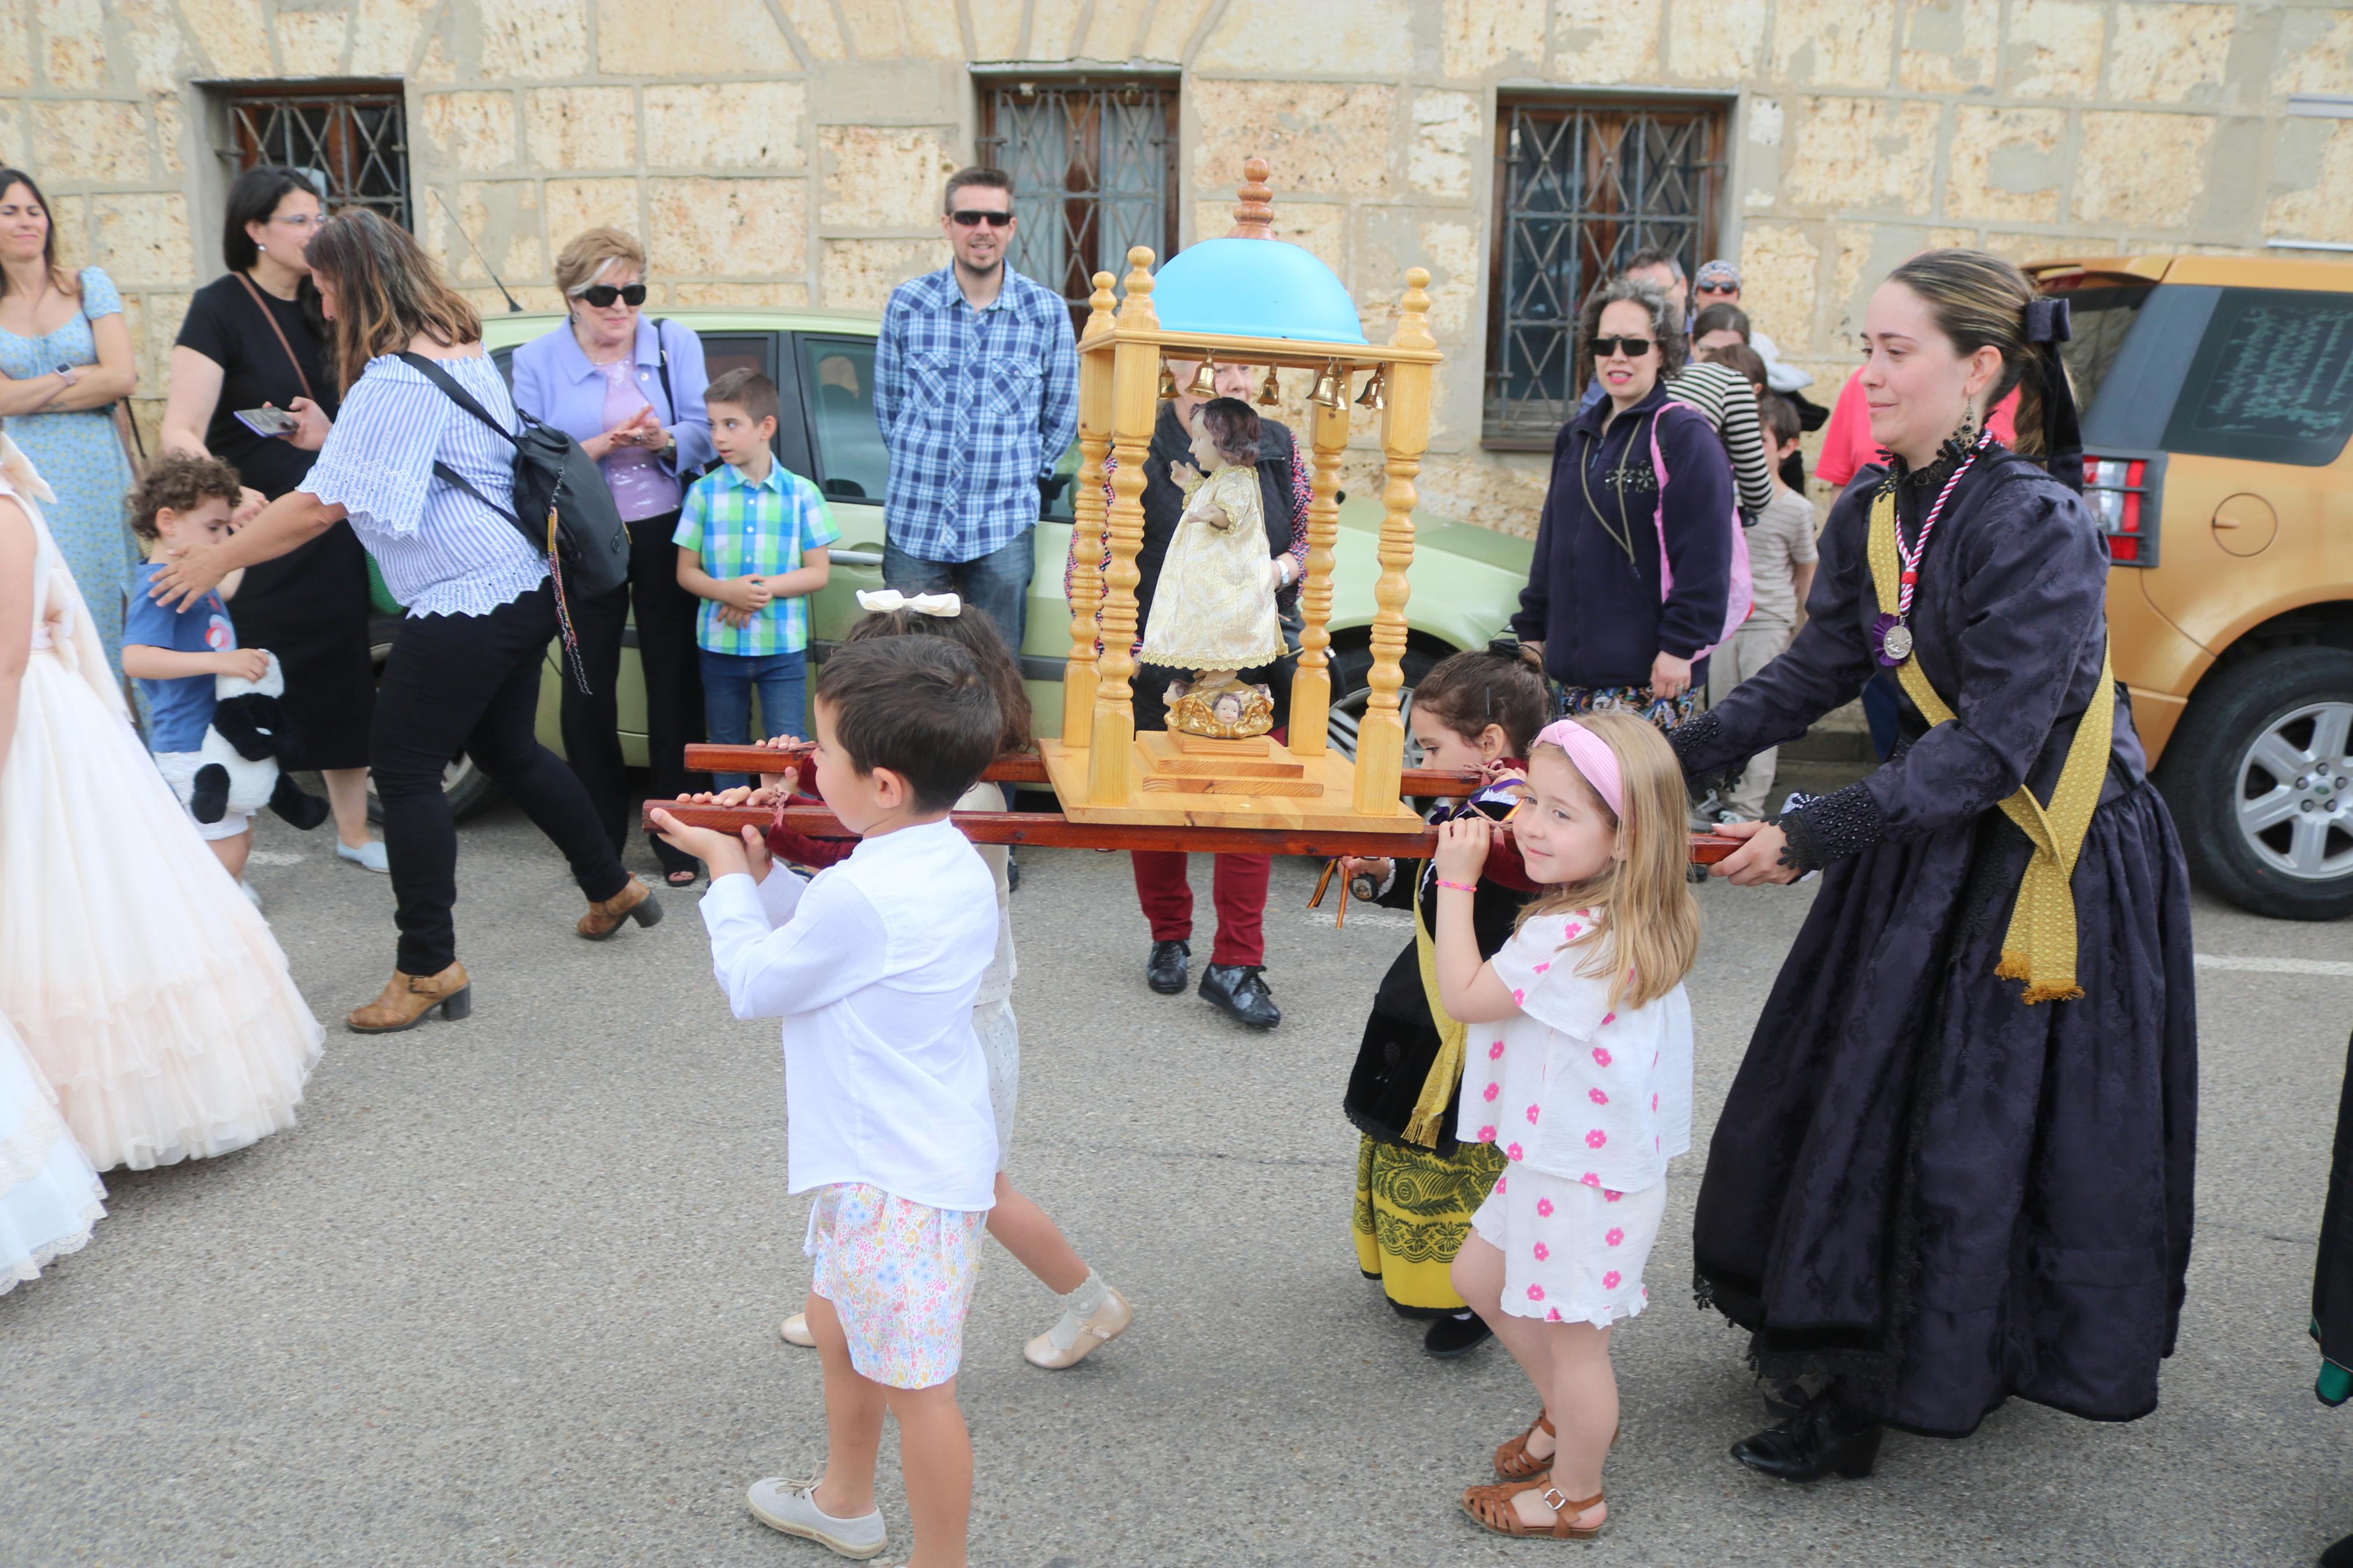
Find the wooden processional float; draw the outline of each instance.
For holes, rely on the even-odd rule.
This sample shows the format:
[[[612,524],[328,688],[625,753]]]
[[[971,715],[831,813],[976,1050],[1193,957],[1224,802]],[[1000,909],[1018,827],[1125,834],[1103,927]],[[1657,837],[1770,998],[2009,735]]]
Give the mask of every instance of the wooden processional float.
[[[1415,482],[1429,437],[1434,369],[1442,358],[1429,327],[1429,271],[1410,267],[1389,342],[1369,343],[1345,286],[1311,251],[1273,238],[1266,161],[1247,160],[1232,232],[1189,247],[1155,273],[1149,247],[1133,247],[1122,299],[1110,271],[1098,272],[1080,343],[1080,429],[1062,728],[1032,755],[1001,757],[986,776],[1008,784],[1050,784],[1060,812],[955,813],[956,823],[977,842],[1105,848],[1414,857],[1431,854],[1435,837],[1404,797],[1468,793],[1473,776],[1406,769],[1400,696],[1414,543]],[[1303,451],[1311,464],[1308,549],[1298,603],[1303,626],[1283,741],[1268,734],[1218,740],[1177,730],[1137,734],[1133,710],[1145,466],[1162,401],[1176,389],[1167,361],[1251,365],[1266,373],[1259,402],[1271,405],[1281,370],[1314,374]],[[1349,442],[1351,399],[1379,411],[1384,477],[1367,701],[1351,758],[1329,742],[1331,612],[1342,457]],[[685,759],[692,770],[752,773],[777,760],[751,748],[697,745]],[[771,811],[652,803],[688,821],[725,830],[777,819]],[[788,806],[783,825],[815,837],[842,832],[822,806]],[[1736,841],[1695,835],[1694,859],[1721,859]]]

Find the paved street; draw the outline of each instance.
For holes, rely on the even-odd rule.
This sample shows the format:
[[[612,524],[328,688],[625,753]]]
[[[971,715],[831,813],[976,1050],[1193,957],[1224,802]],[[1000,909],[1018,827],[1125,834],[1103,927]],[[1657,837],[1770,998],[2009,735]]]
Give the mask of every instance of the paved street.
[[[0,1563],[680,1564],[816,1566],[835,1559],[755,1525],[741,1496],[754,1477],[813,1471],[823,1447],[817,1363],[774,1334],[804,1288],[803,1203],[786,1196],[776,1027],[727,1017],[690,900],[668,895],[669,921],[599,948],[569,934],[578,904],[551,851],[509,807],[464,830],[459,946],[478,987],[472,1021],[367,1040],[333,1029],[297,1130],[225,1159],[111,1180],[111,1212],[88,1249],[0,1302]],[[1546,1555],[1477,1533],[1451,1499],[1530,1413],[1529,1393],[1500,1349],[1438,1364],[1355,1270],[1347,1228],[1356,1138],[1336,1106],[1375,980],[1410,927],[1388,911],[1358,911],[1343,932],[1303,910],[1312,868],[1280,864],[1270,920],[1271,977],[1287,1022],[1263,1037],[1141,984],[1144,929],[1122,857],[1033,851],[1016,903],[1026,1070],[1012,1171],[1141,1313],[1129,1336],[1072,1373],[1034,1371],[1018,1348],[1050,1319],[1048,1295],[999,1252],[983,1273],[962,1384],[979,1456],[973,1561],[985,1565],[1505,1563]],[[1760,1415],[1736,1335],[1690,1304],[1689,1221],[1700,1156],[1678,1164],[1647,1312],[1619,1337],[1626,1436],[1609,1471],[1612,1525],[1581,1563],[2292,1564],[2353,1527],[2353,1416],[2316,1405],[2306,1321],[2314,1239],[2353,998],[2348,928],[2269,923],[2202,901],[2198,949],[2240,967],[2206,965],[2200,1226],[2182,1342],[2154,1417],[2115,1428],[2013,1405],[1962,1445],[1894,1436],[1873,1479],[1796,1490],[1751,1478],[1723,1453]],[[254,876],[307,996],[330,1019],[376,992],[391,960],[387,887],[271,820]],[[1696,1004],[1701,1148],[1769,982],[1813,892],[1708,887]],[[903,1551],[906,1513],[886,1442],[883,1507]]]

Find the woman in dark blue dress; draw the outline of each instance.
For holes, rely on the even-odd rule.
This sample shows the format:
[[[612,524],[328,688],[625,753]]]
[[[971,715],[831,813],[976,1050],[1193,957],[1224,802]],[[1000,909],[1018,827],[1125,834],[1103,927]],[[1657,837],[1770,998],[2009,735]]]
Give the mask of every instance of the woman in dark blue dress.
[[[1896,752],[1866,780],[1762,824],[1725,828],[1749,842],[1715,869],[1738,883],[1786,882],[1820,868],[1823,885],[1757,1027],[1711,1144],[1694,1232],[1700,1296],[1750,1332],[1753,1364],[1790,1391],[1794,1415],[1733,1449],[1751,1468],[1792,1480],[1869,1471],[1883,1426],[1957,1438],[2013,1394],[2091,1419],[2127,1421],[2150,1412],[2178,1326],[2190,1237],[2196,1092],[2196,1029],[2186,872],[2173,828],[2106,661],[2105,549],[2074,488],[2073,416],[2052,347],[2066,321],[2014,268],[1981,252],[1947,249],[1907,261],[1874,294],[1866,319],[1865,389],[1890,467],[1861,472],[1831,511],[1806,625],[1788,651],[1671,740],[1695,780],[1718,773],[1853,699],[1878,668],[1894,668],[1906,693]],[[1983,435],[1984,410],[2023,382],[2020,443],[2051,452],[2050,471]]]

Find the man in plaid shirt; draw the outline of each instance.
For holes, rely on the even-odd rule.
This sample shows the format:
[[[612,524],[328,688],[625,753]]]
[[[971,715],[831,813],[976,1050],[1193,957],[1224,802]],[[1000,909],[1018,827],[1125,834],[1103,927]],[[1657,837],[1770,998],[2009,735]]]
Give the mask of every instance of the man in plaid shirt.
[[[948,180],[942,226],[953,251],[949,267],[899,286],[888,304],[875,357],[873,403],[890,458],[883,574],[886,584],[909,594],[953,591],[987,612],[1017,654],[1024,634],[1040,479],[1050,474],[1076,435],[1078,365],[1069,309],[1058,294],[1012,270],[1005,258],[1015,230],[1012,180],[994,168],[967,168]]]

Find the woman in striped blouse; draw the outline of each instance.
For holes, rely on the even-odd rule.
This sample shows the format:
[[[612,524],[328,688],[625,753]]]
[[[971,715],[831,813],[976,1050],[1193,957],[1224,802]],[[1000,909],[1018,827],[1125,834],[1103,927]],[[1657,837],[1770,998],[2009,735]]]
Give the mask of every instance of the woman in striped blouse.
[[[579,779],[533,738],[542,657],[557,626],[546,562],[500,506],[512,506],[512,443],[462,410],[399,355],[403,350],[438,362],[478,403],[512,427],[516,418],[505,383],[481,347],[480,319],[406,232],[363,208],[333,216],[312,239],[308,258],[332,328],[343,396],[338,421],[305,479],[222,545],[193,548],[155,577],[155,596],[184,602],[208,590],[231,570],[283,554],[347,518],[406,612],[379,685],[370,744],[400,931],[394,975],[377,1000],[348,1016],[355,1033],[407,1029],[438,1005],[453,1020],[470,1011],[469,978],[454,950],[456,834],[440,780],[448,760],[463,750],[498,781],[564,853],[590,907],[575,929],[591,941],[611,936],[628,918],[650,926],[661,914],[649,887],[624,870]],[[443,465],[493,505],[435,476]]]

